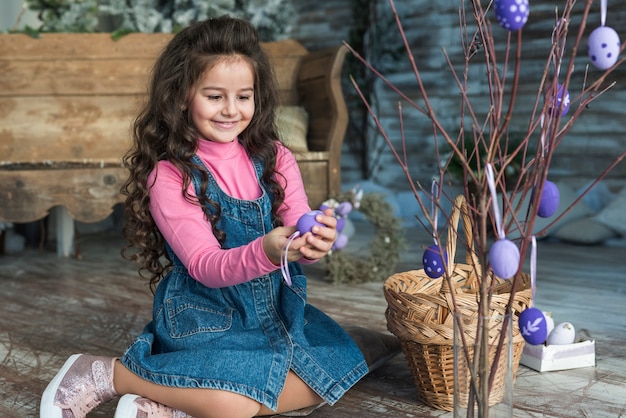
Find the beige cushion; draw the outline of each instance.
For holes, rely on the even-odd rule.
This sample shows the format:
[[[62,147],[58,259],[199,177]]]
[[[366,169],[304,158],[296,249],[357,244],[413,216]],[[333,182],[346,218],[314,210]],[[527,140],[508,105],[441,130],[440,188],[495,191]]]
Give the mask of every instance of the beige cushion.
[[[303,107],[295,106],[279,106],[276,113],[276,124],[280,140],[292,151],[297,152],[306,152],[308,149],[306,138],[308,130],[308,115],[306,111]]]
[[[564,225],[550,235],[564,241],[576,244],[582,244],[589,245],[602,243],[607,240],[616,237],[617,233],[615,231],[599,222],[595,221],[593,216],[575,220]]]
[[[621,235],[626,237],[626,188],[624,188],[612,201],[595,216],[595,220],[614,230]]]

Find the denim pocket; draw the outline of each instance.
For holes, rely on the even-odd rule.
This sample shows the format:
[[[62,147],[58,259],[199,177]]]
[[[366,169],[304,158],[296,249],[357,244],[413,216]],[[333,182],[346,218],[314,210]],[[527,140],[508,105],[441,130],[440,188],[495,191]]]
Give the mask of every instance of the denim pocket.
[[[172,338],[178,338],[185,337],[200,333],[227,331],[232,325],[233,309],[225,309],[220,311],[210,307],[200,305],[191,300],[184,297],[168,298],[166,304],[166,314],[169,325],[169,333]]]

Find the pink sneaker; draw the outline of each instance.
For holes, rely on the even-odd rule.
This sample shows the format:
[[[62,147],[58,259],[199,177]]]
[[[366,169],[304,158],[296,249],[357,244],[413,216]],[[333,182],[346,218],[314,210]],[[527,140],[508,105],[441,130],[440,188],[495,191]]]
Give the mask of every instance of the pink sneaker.
[[[192,418],[191,416],[183,412],[166,406],[146,398],[132,394],[128,394],[121,397],[116,410],[114,418],[148,418],[152,417],[165,418]]]
[[[116,358],[101,357],[79,354],[75,354],[70,357],[46,388],[42,396],[40,408],[40,418],[84,418],[92,410],[101,404],[115,398],[117,395],[113,387],[113,366]]]

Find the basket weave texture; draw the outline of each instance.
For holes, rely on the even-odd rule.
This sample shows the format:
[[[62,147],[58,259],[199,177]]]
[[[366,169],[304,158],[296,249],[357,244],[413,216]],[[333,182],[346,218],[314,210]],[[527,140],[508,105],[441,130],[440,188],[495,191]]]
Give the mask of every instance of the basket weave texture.
[[[385,313],[388,330],[398,337],[416,385],[419,399],[434,408],[452,411],[454,406],[454,323],[455,313],[463,316],[465,322],[463,330],[470,353],[473,357],[472,345],[478,328],[479,314],[478,302],[479,282],[483,273],[474,249],[471,221],[468,214],[465,198],[461,195],[455,199],[448,228],[446,247],[447,256],[446,274],[440,279],[430,279],[423,269],[394,274],[385,281],[383,288],[388,306]],[[513,326],[513,376],[516,376],[524,344],[524,340],[519,331],[517,319],[520,313],[531,304],[530,276],[520,272],[515,279],[505,280],[495,277],[490,271],[488,278],[494,284],[489,316],[500,317],[505,315],[514,282],[516,287],[512,308]],[[457,229],[461,217],[466,246],[465,263],[454,263],[459,235]],[[490,394],[490,404],[497,403],[502,397],[504,373],[498,370]],[[490,362],[495,355],[499,336],[499,331],[490,337]],[[467,406],[467,392],[461,396]],[[468,382],[462,382],[461,387],[469,387]],[[507,364],[501,360],[498,364]]]

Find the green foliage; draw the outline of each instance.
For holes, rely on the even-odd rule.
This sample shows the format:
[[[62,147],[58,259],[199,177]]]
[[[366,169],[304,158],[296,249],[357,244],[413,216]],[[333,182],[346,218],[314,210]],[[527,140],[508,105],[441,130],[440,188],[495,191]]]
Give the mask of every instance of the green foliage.
[[[524,139],[525,133],[511,133],[501,140],[507,142],[499,148],[504,149],[511,153],[521,145],[527,147],[526,152],[521,151],[513,155],[510,162],[503,167],[502,162],[509,157],[509,154],[495,157],[492,162],[496,170],[504,169],[504,174],[508,184],[514,184],[520,176],[525,160],[530,155],[534,155],[535,149]],[[472,169],[477,178],[482,178],[481,173],[486,164],[487,148],[485,143],[468,134],[463,139],[464,143],[458,145],[459,149],[464,153],[464,158]],[[447,152],[442,152],[444,161],[450,159],[446,171],[454,178],[462,181],[464,178],[465,169],[460,155],[455,153],[448,147]],[[479,165],[477,158],[482,158]]]
[[[350,254],[345,250],[334,250],[325,257],[327,270],[326,278],[335,284],[348,283],[360,283],[376,281],[382,282],[394,273],[394,269],[400,257],[400,252],[405,246],[405,242],[402,227],[398,218],[393,215],[393,209],[383,196],[378,194],[364,194],[358,209],[375,228],[375,236],[368,244],[369,254]],[[350,200],[349,196],[343,196],[336,200],[340,201]]]
[[[30,9],[36,11],[42,23],[40,32],[92,32],[101,31],[103,26],[117,38],[127,33],[138,32],[150,33],[159,32],[176,32],[192,23],[213,17],[225,15],[247,19],[255,26],[264,42],[288,37],[295,14],[295,10],[290,0],[122,0],[26,0]]]
[[[26,2],[30,10],[37,12],[39,18],[42,22],[42,26],[37,30],[41,32],[93,32],[97,31],[98,21],[98,0],[27,0]],[[32,32],[34,28],[27,28],[27,32]]]

